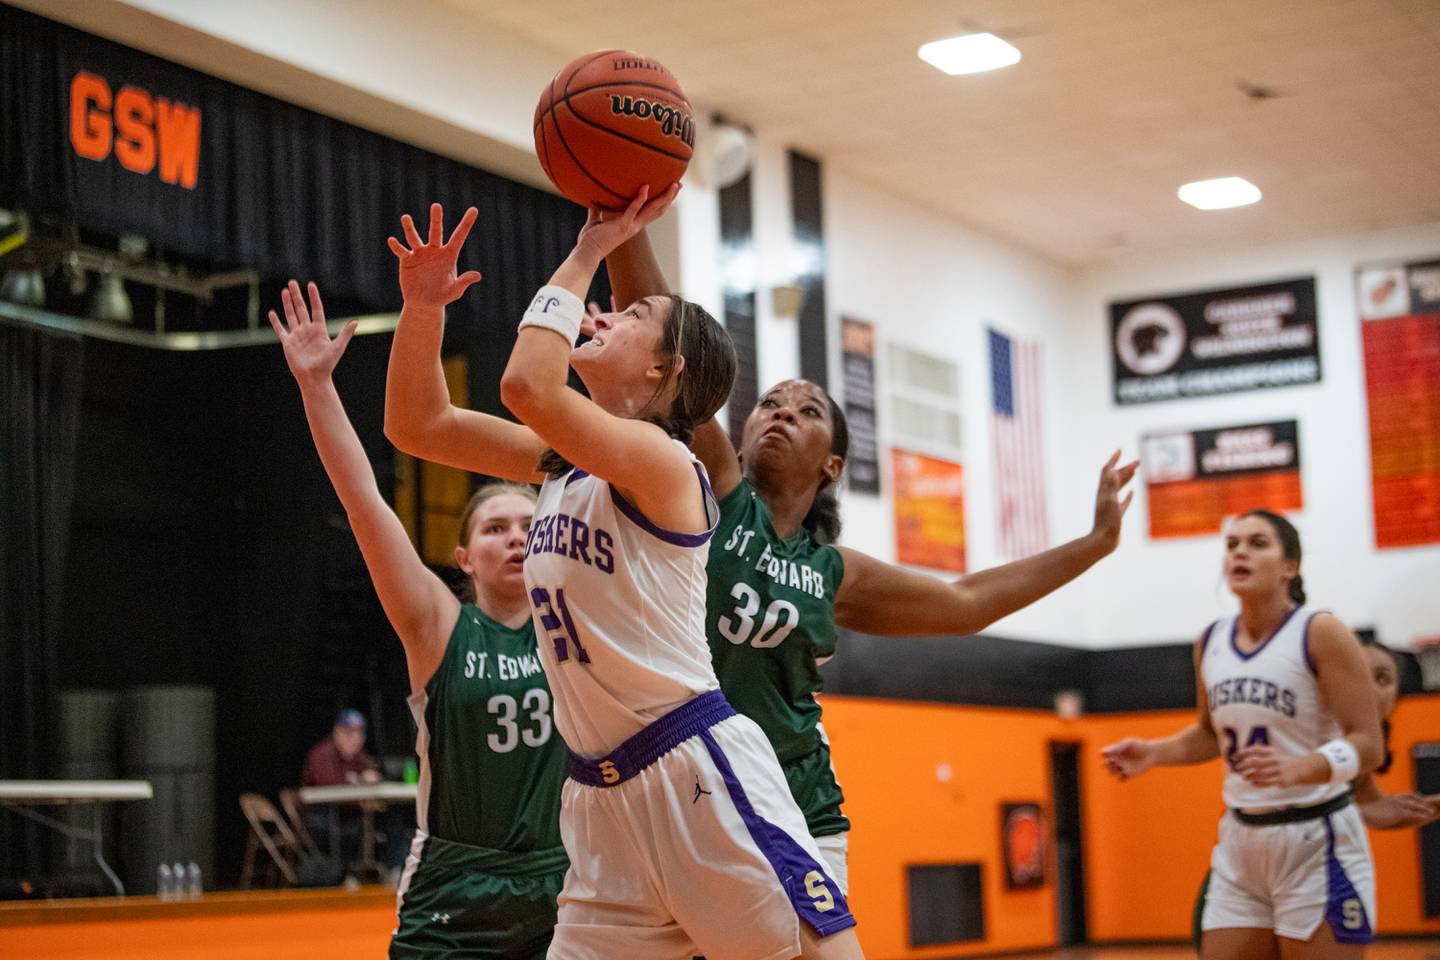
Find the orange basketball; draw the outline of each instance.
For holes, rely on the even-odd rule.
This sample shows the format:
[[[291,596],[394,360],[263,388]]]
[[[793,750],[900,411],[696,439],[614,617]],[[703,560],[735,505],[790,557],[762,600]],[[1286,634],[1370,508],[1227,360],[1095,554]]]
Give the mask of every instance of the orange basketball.
[[[586,54],[560,70],[542,92],[534,116],[535,151],[549,178],[564,195],[584,206],[615,210],[624,209],[642,186],[648,185],[653,198],[677,182],[686,170],[693,151],[695,126],[692,107],[672,73],[658,62],[625,50],[604,50]]]

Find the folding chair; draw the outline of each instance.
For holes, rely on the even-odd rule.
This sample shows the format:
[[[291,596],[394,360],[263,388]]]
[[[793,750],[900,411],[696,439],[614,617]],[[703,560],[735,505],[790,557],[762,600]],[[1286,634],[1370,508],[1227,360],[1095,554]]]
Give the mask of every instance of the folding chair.
[[[300,843],[300,853],[305,854],[316,854],[320,852],[317,844],[305,826],[297,788],[287,788],[279,791],[279,800],[293,831]]]
[[[241,888],[249,888],[254,877],[256,856],[261,847],[267,852],[274,869],[285,883],[292,885],[296,883],[296,876],[292,860],[301,854],[301,847],[294,832],[272,803],[260,794],[246,793],[239,797],[241,809],[251,828],[248,840],[240,882]]]

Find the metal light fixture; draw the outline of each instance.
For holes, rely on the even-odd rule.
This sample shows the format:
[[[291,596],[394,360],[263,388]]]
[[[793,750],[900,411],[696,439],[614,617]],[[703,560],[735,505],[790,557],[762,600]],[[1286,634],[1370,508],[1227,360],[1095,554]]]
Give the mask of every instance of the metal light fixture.
[[[0,300],[31,307],[42,308],[45,304],[45,286],[42,272],[38,269],[8,271],[0,281]]]
[[[128,324],[133,321],[133,309],[121,276],[112,270],[107,270],[101,273],[90,301],[87,313],[91,319],[108,322]]]

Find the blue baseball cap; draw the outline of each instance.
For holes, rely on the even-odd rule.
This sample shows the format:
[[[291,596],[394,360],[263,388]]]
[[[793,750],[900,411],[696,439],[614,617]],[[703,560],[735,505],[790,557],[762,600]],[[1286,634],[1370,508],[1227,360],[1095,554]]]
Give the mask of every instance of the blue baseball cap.
[[[335,725],[341,727],[352,727],[365,728],[367,724],[365,716],[358,710],[351,708],[346,708],[339,713],[336,720]]]

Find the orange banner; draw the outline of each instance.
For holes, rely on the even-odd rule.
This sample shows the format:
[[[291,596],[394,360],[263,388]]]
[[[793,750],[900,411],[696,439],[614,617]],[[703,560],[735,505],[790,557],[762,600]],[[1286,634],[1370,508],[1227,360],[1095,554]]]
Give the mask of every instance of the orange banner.
[[[1368,404],[1374,520],[1377,548],[1400,547],[1440,542],[1440,261],[1361,271],[1358,280]]]
[[[1220,531],[1226,518],[1259,507],[1283,513],[1303,508],[1297,422],[1279,422],[1144,436],[1142,443],[1142,456],[1146,478],[1151,538],[1210,536]]]
[[[894,512],[897,560],[901,563],[954,572],[966,571],[965,557],[963,465],[897,449],[892,449],[892,472],[894,483]]]

